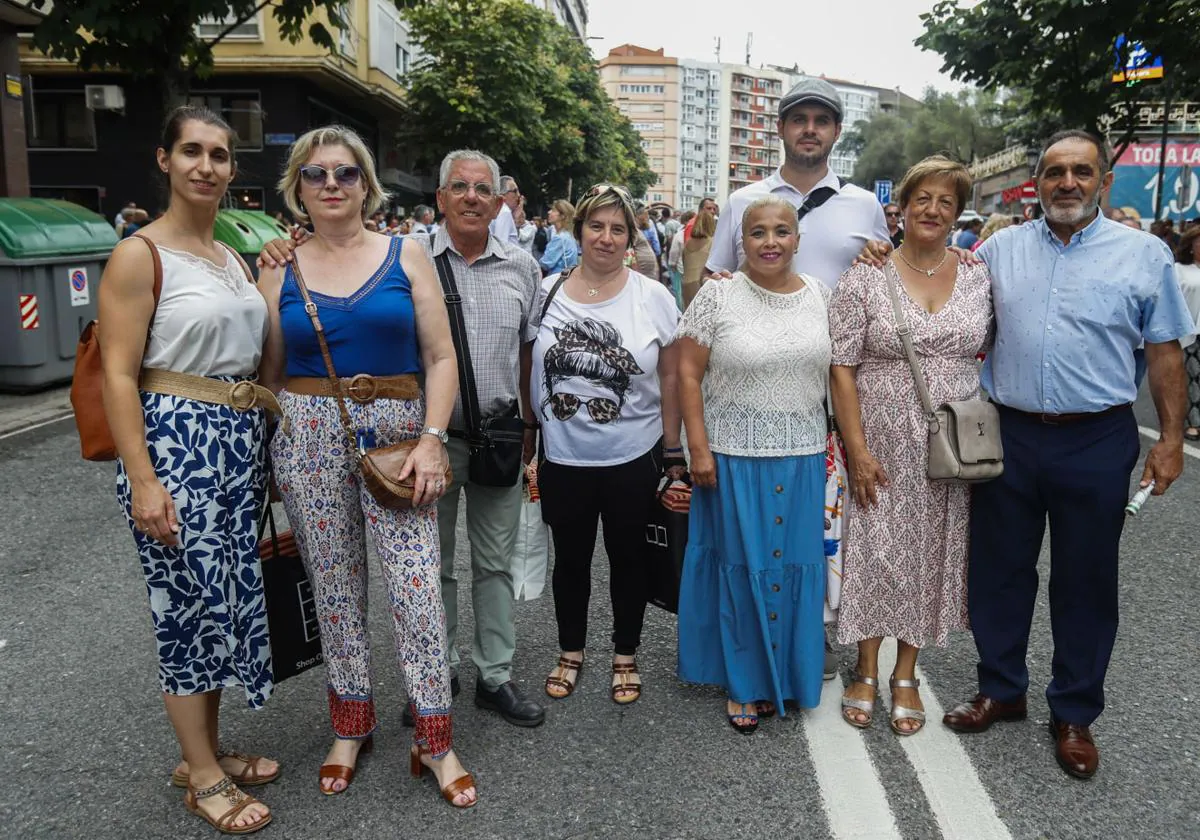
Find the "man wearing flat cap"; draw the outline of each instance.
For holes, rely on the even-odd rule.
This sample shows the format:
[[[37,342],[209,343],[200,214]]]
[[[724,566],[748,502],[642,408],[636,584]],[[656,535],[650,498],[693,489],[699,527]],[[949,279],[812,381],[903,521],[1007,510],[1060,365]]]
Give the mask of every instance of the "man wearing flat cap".
[[[735,271],[745,257],[741,240],[742,215],[751,202],[768,194],[779,195],[799,208],[801,244],[792,264],[795,272],[815,277],[833,288],[843,272],[848,269],[867,241],[890,239],[883,211],[874,194],[838,178],[828,167],[828,158],[842,131],[843,107],[836,89],[824,79],[808,78],[795,85],[779,102],[777,131],[783,144],[784,164],[770,176],[733,192],[719,219],[707,265],[709,272]]]

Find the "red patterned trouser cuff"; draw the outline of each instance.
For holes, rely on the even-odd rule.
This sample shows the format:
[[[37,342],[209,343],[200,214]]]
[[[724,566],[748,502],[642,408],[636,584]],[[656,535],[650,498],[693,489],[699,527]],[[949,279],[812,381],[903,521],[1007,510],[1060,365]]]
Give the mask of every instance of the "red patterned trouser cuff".
[[[410,708],[413,714],[415,725],[415,733],[414,738],[417,744],[424,745],[433,757],[438,758],[449,752],[452,747],[452,721],[450,713],[420,714],[414,705],[410,703]]]
[[[339,697],[333,688],[328,687],[328,699],[332,723],[335,734],[341,738],[364,738],[373,732],[377,725],[374,703],[370,697]]]

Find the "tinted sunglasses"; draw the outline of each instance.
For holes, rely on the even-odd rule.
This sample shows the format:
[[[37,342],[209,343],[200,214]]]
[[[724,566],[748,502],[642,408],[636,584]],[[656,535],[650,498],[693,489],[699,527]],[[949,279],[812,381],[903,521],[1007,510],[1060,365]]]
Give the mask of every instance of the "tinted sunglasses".
[[[300,167],[300,175],[305,183],[314,187],[322,187],[327,183],[328,175],[332,173],[338,185],[345,188],[355,186],[361,178],[361,168],[356,165],[341,165],[332,170],[313,164],[309,164]]]
[[[606,424],[615,421],[620,413],[620,407],[616,401],[611,399],[602,397],[584,398],[568,393],[560,392],[551,395],[549,400],[552,411],[557,419],[565,421],[569,419],[577,413],[581,406],[585,406],[592,420],[600,424]]]

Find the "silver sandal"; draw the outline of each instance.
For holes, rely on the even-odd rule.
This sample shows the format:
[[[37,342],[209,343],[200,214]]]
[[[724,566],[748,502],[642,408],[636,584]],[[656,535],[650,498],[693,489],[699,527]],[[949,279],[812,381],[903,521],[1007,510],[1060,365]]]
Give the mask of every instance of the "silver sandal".
[[[843,695],[841,699],[842,717],[848,724],[856,728],[865,729],[872,725],[876,699],[864,700],[849,698]],[[851,683],[861,683],[873,687],[877,692],[878,688],[878,681],[876,677],[862,676],[855,671],[850,673]],[[860,721],[846,714],[851,710],[861,711],[867,715],[867,721]]]
[[[911,736],[922,730],[926,719],[924,711],[892,704],[890,725],[893,731],[899,736]],[[920,685],[920,680],[897,679],[893,676],[889,679],[889,684],[893,691],[896,687],[918,689]],[[898,727],[898,722],[905,719],[917,722],[917,726],[907,730]]]

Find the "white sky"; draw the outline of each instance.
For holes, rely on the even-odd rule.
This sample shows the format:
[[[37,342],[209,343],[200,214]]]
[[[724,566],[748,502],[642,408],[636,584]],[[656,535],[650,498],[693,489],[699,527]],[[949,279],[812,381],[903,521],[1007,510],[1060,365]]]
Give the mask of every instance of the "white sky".
[[[612,48],[628,42],[651,49],[666,48],[666,55],[713,62],[716,36],[721,36],[721,61],[743,63],[747,33],[752,31],[751,66],[773,63],[790,67],[797,62],[802,71],[888,88],[897,87],[918,99],[928,84],[945,91],[961,86],[939,72],[941,57],[922,50],[912,43],[924,31],[919,15],[930,10],[936,0],[590,0],[588,34],[599,39],[590,41],[595,56],[602,57]]]

